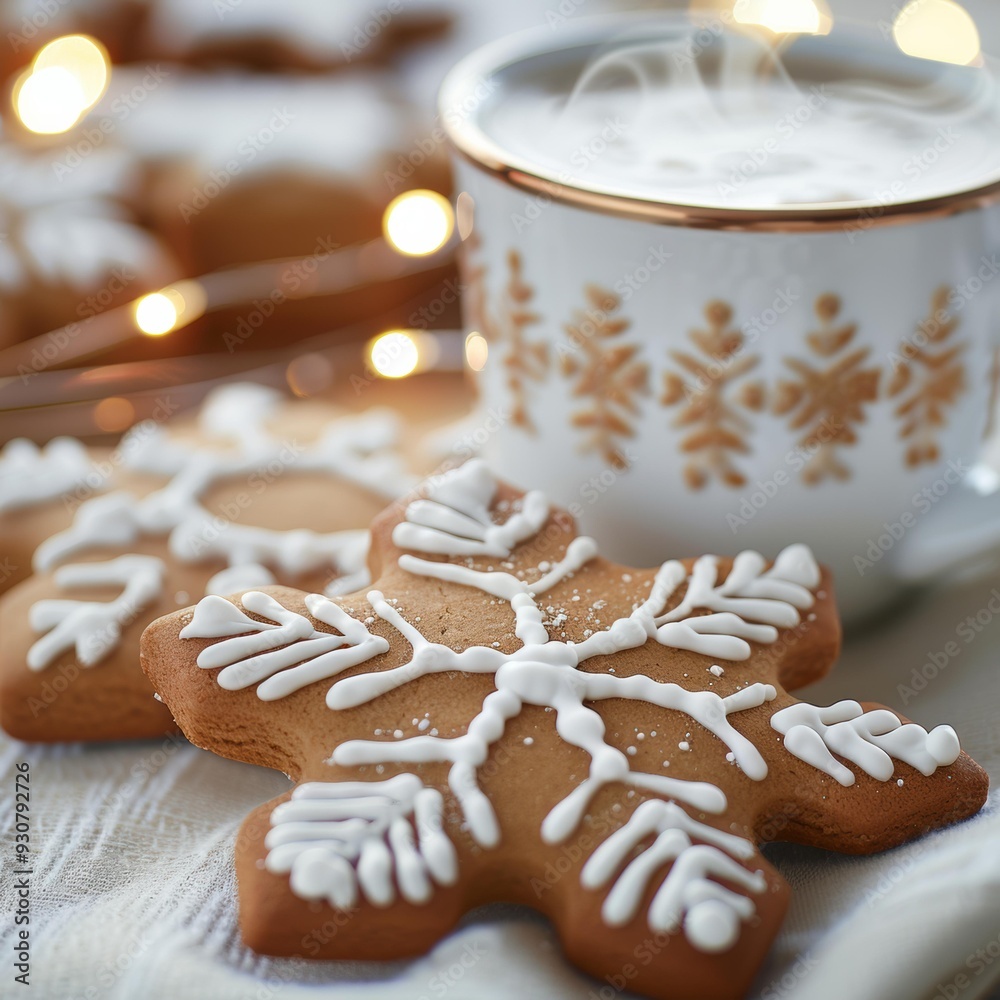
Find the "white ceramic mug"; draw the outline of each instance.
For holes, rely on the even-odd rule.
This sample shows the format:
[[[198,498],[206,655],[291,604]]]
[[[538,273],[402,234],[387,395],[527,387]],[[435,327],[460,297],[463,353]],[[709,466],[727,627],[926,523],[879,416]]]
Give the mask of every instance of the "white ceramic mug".
[[[479,376],[482,409],[493,416],[484,454],[501,474],[523,485],[542,488],[576,514],[611,557],[646,566],[670,557],[753,548],[772,555],[790,541],[805,541],[835,571],[844,617],[855,620],[881,609],[911,581],[926,578],[1000,543],[1000,503],[980,495],[997,487],[980,469],[969,487],[997,384],[996,339],[1000,282],[1000,165],[990,185],[916,203],[888,197],[869,205],[753,210],[687,206],[627,197],[548,171],[502,147],[482,124],[491,101],[503,100],[506,86],[553,60],[581,64],[612,27],[604,20],[516,36],[478,51],[453,70],[442,89],[441,106],[457,156],[459,211],[465,222],[466,328],[487,338],[490,356]],[[834,52],[834,39],[804,38],[793,47],[804,60]]]

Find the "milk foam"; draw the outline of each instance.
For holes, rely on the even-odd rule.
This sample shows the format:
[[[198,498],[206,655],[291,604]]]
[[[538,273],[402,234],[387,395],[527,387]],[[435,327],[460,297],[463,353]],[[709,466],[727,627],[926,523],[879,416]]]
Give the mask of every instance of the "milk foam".
[[[773,51],[754,38],[729,33],[710,57],[692,58],[689,40],[681,36],[623,43],[590,61],[573,86],[549,79],[506,87],[503,98],[482,116],[485,130],[508,150],[568,184],[655,200],[732,208],[792,207],[797,205],[908,202],[980,187],[1000,175],[1000,91],[992,68],[952,68],[961,86],[935,79],[893,83],[882,80],[793,80]]]

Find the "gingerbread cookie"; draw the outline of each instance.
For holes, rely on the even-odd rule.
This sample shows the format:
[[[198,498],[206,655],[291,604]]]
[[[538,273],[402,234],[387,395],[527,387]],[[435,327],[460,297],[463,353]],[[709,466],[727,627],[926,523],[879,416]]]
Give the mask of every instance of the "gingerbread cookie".
[[[364,578],[369,533],[363,527],[378,509],[413,483],[396,448],[399,426],[393,413],[376,410],[326,421],[313,441],[272,435],[265,426],[272,390],[243,386],[226,388],[203,407],[202,425],[230,435],[229,447],[209,446],[154,427],[132,436],[125,451],[129,474],[163,485],[143,492],[117,488],[83,501],[66,528],[45,539],[34,553],[35,575],[11,590],[0,603],[0,626],[6,639],[0,654],[0,725],[13,736],[34,741],[101,740],[153,736],[170,727],[170,717],[138,670],[138,644],[144,625],[206,593],[225,593],[239,587],[285,582],[320,590]],[[70,445],[57,441],[39,455],[55,455]]]
[[[166,485],[178,463],[166,459],[185,448],[231,453],[241,451],[260,435],[307,444],[315,442],[326,426],[343,415],[328,405],[310,400],[290,403],[275,389],[250,383],[233,383],[209,392],[196,418],[176,415],[178,408],[168,392],[158,403],[153,417],[132,427],[114,448],[90,447],[71,437],[59,437],[40,446],[26,439],[11,440],[0,451],[0,595],[32,574],[32,557],[41,542],[69,528],[81,504],[119,489],[138,498]]]
[[[431,187],[447,190],[448,172],[442,145],[421,152],[414,144],[425,132],[385,75],[367,70],[326,76],[198,72],[179,65],[157,65],[155,85],[144,85],[148,69],[127,67],[117,71],[106,96],[89,115],[85,126],[110,131],[149,171],[146,211],[193,275],[273,259],[303,259],[272,283],[247,285],[246,306],[212,313],[201,320],[201,342],[229,351],[287,345],[290,329],[302,334],[329,332],[332,316],[338,326],[369,318],[409,299],[441,275],[396,276],[359,270],[357,290],[333,296],[298,298],[305,283],[337,250],[381,237],[383,212],[393,198],[408,188]],[[142,104],[127,116],[118,112],[133,92],[143,94]],[[405,323],[411,306],[395,322]]]
[[[141,180],[136,162],[125,150],[105,148],[92,151],[87,157],[70,162],[65,148],[29,151],[10,142],[0,143],[0,229],[6,236],[0,244],[0,305],[14,317],[18,332],[26,336],[38,335],[71,323],[76,323],[179,277],[178,266],[172,255],[152,232],[138,225],[127,204],[137,198]],[[31,366],[37,371],[59,362],[58,351],[53,357],[43,352]]]
[[[446,30],[451,21],[451,5],[437,0],[391,0],[375,8],[368,0],[286,0],[278,5],[271,0],[222,0],[214,5],[197,0],[151,0],[149,17],[144,35],[146,54],[204,64],[223,63],[266,69],[328,70],[398,54],[402,46]]]
[[[425,952],[478,904],[501,899],[532,906],[552,918],[569,959],[597,977],[624,977],[630,988],[659,998],[736,998],[744,994],[781,923],[790,889],[758,851],[765,835],[858,854],[878,851],[977,812],[985,800],[988,780],[946,725],[928,732],[885,709],[848,702],[821,709],[797,701],[786,691],[823,676],[838,653],[839,629],[829,578],[803,546],[786,548],[771,564],[752,551],[728,560],[707,556],[642,571],[610,563],[538,491],[522,494],[496,481],[481,461],[429,480],[416,500],[393,506],[374,523],[370,565],[378,588],[335,598],[278,588],[212,597],[151,624],[142,639],[143,668],[191,741],[224,756],[281,769],[298,784],[292,792],[255,810],[245,822],[236,847],[242,933],[249,946],[272,955],[392,959]]]

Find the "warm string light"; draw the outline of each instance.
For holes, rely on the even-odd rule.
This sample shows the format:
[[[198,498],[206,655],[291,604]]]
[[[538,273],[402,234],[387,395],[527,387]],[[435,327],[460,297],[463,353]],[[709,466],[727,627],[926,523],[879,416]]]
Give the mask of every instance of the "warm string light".
[[[130,401],[122,397],[109,397],[100,401],[95,407],[92,415],[95,427],[105,433],[120,433],[134,424],[136,416],[135,408]]]
[[[736,0],[733,9],[734,19],[740,24],[764,27],[776,34],[827,34],[832,26],[832,20],[822,0]]]
[[[396,197],[386,208],[383,218],[383,229],[386,240],[399,252],[409,256],[425,256],[436,252],[446,244],[453,234],[455,219],[450,202],[437,192],[420,189],[406,192]]]
[[[919,58],[962,65],[972,64],[979,59],[981,52],[980,36],[975,21],[966,9],[954,0],[911,0],[898,14],[893,26],[893,38],[897,45],[905,54]]]
[[[374,372],[384,378],[399,379],[434,368],[441,356],[441,344],[433,334],[411,330],[391,330],[375,338],[369,343],[367,352],[369,364]]]
[[[481,372],[485,367],[488,359],[489,349],[487,340],[478,332],[470,332],[466,338],[465,343],[465,355],[467,367],[475,372]]]
[[[133,305],[133,315],[136,327],[144,335],[155,337],[166,335],[181,327],[189,324],[205,313],[206,297],[203,287],[196,281],[182,281],[173,286],[142,296]]]
[[[110,61],[106,49],[96,40],[86,35],[69,35],[52,40],[40,50],[29,69],[16,83],[12,97],[15,110],[20,121],[30,131],[43,134],[58,134],[70,129],[101,99],[108,85],[110,74]]]

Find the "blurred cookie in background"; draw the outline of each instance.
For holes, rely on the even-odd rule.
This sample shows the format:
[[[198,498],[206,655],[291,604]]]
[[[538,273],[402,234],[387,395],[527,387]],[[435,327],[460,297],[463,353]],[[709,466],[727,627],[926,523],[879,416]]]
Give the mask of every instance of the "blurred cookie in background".
[[[431,0],[334,0],[218,0],[214,4],[201,0],[150,0],[148,17],[138,38],[139,58],[163,58],[203,65],[228,65],[254,69],[321,71],[374,60],[388,61],[408,44],[447,32],[454,13],[451,3]]]
[[[6,77],[29,64],[42,46],[60,36],[82,33],[98,38],[107,49],[113,61],[118,63],[131,58],[134,41],[147,14],[147,3],[143,0],[5,0],[0,6],[0,27],[5,43],[0,46],[0,76]],[[210,2],[204,6],[210,11],[213,7]]]
[[[254,346],[284,342],[289,328],[299,337],[345,325],[407,301],[429,285],[427,277],[397,280],[380,273],[378,281],[353,293],[309,301],[291,301],[307,274],[341,248],[363,244],[381,236],[384,211],[394,197],[415,187],[447,192],[450,177],[443,145],[421,146],[422,122],[384,74],[368,71],[319,76],[198,71],[174,64],[157,66],[156,78],[144,67],[116,67],[108,92],[81,126],[107,135],[145,167],[145,209],[151,224],[180,257],[188,274],[198,275],[233,266],[286,258],[303,258],[303,274],[291,273],[275,287],[257,288],[244,309],[204,320],[207,338],[201,349],[230,348],[246,311],[267,312],[254,318]]]
[[[141,200],[142,171],[132,156],[122,149],[101,148],[70,161],[62,148],[38,141],[0,141],[0,320],[0,346],[78,322],[177,278],[180,272],[177,260],[159,237],[141,225],[132,207]],[[41,360],[55,365],[59,359],[55,355]]]

